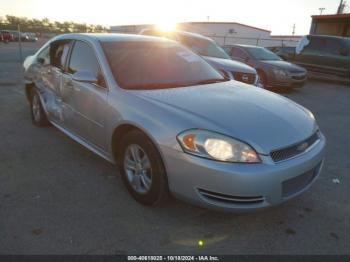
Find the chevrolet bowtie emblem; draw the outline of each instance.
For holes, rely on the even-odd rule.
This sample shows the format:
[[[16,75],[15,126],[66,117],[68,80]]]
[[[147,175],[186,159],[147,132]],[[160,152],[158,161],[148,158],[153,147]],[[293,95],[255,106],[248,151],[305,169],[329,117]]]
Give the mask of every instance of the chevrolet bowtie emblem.
[[[303,151],[308,147],[308,143],[306,142],[302,143],[301,144],[297,146],[297,150],[299,151]]]

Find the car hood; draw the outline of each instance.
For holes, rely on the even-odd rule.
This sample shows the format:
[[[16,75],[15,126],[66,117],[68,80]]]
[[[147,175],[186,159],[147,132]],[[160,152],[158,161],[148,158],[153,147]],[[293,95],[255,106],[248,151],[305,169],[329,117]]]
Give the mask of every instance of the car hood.
[[[168,110],[170,119],[174,113],[174,121],[178,121],[179,117],[191,125],[187,128],[195,128],[206,129],[222,133],[246,142],[253,146],[260,154],[268,154],[273,150],[297,143],[312,135],[317,127],[316,123],[310,111],[290,100],[281,96],[268,91],[233,81],[227,81],[229,82],[197,86],[158,90],[142,91],[137,92],[138,96],[162,107],[161,110]]]
[[[217,69],[222,70],[224,70],[230,72],[236,72],[249,73],[256,74],[256,70],[250,66],[240,62],[228,59],[218,58],[203,56],[204,59],[214,67]]]
[[[292,63],[286,61],[280,60],[282,61],[276,60],[262,60],[261,62],[264,64],[270,65],[274,67],[289,71],[298,72],[303,73],[307,71],[303,68]]]

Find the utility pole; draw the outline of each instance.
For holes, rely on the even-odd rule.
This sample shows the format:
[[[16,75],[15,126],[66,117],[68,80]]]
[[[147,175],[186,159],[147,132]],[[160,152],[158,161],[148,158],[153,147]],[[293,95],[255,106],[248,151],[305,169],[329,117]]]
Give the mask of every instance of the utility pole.
[[[344,5],[343,0],[340,0],[340,3],[338,7],[337,14],[341,14],[342,13],[344,9]]]
[[[293,28],[292,34],[294,37],[295,33],[296,25],[294,23]]]
[[[20,63],[23,63],[23,55],[22,50],[21,35],[21,31],[20,24],[18,24],[17,27],[18,38],[19,54]]]
[[[320,12],[320,15],[322,15],[322,14],[325,9],[326,8],[321,7],[323,8],[319,8]]]
[[[210,18],[210,16],[207,16],[207,22],[209,22]]]

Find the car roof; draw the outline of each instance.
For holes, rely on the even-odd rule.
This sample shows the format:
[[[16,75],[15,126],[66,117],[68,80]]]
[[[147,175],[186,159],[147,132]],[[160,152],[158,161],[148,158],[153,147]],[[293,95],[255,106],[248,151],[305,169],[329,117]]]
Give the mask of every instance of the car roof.
[[[212,41],[212,39],[208,37],[204,36],[200,34],[190,32],[181,30],[176,30],[175,32],[178,34],[185,36],[196,38],[204,39]]]
[[[232,45],[227,45],[227,47],[240,47],[244,49],[245,48],[261,48],[261,49],[265,47],[263,47],[252,45],[248,45],[238,44],[234,44]]]
[[[186,31],[182,30],[172,30],[174,31],[166,32],[164,33],[167,34],[175,33],[175,34],[184,36],[189,37],[203,39],[211,41],[214,41],[211,38],[204,36],[200,34]],[[143,32],[150,31],[158,31],[158,29],[154,28],[150,27],[152,28],[146,28],[140,31],[141,35]]]
[[[72,33],[70,34],[65,34],[59,35],[53,39],[56,40],[68,40],[72,39],[75,40],[84,39],[88,40],[105,42],[126,41],[147,41],[154,42],[171,41],[171,40],[150,36],[143,35],[129,34],[106,33]]]

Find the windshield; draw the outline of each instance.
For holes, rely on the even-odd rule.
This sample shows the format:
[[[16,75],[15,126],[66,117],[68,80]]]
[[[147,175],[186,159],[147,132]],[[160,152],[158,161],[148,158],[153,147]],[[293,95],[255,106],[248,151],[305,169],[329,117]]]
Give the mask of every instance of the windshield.
[[[272,52],[264,48],[258,47],[245,47],[245,50],[253,57],[258,60],[278,60],[278,61],[282,60],[279,56]]]
[[[184,36],[179,36],[180,40],[181,43],[188,47],[196,53],[203,56],[204,56],[227,59],[231,59],[227,53],[215,42],[210,40],[201,38]]]
[[[114,42],[101,42],[114,77],[119,85],[125,89],[143,89],[141,90],[154,89],[171,88],[212,83],[226,81],[219,72],[214,69],[200,57],[187,49],[174,42],[122,41]]]

